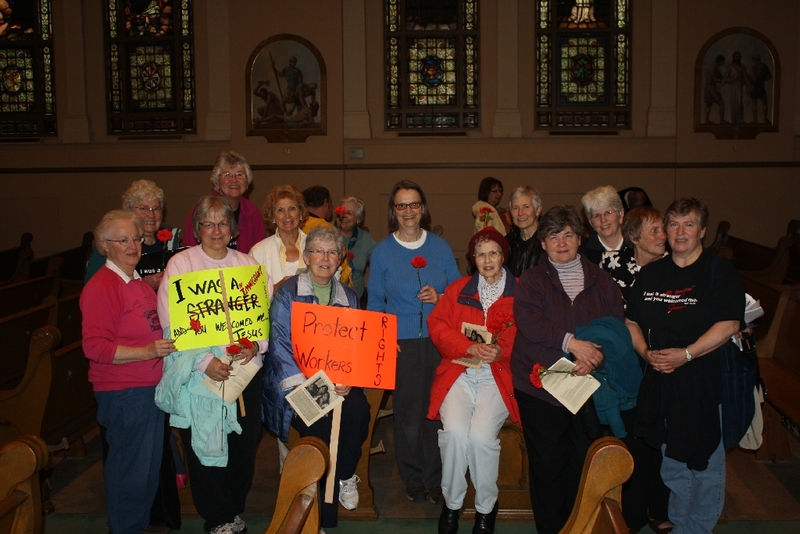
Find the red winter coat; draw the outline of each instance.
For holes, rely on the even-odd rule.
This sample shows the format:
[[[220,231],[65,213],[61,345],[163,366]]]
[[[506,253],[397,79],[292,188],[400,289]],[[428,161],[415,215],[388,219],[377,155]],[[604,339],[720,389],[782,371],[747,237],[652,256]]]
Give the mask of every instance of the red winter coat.
[[[474,343],[461,332],[462,322],[484,325],[483,311],[478,294],[478,273],[470,277],[461,278],[446,288],[444,294],[427,319],[430,337],[443,359],[436,369],[432,387],[428,415],[428,419],[439,419],[439,409],[453,384],[468,367],[453,363],[452,360],[469,356],[466,349]],[[517,328],[515,324],[502,331],[498,340],[502,356],[500,360],[490,364],[494,378],[511,418],[515,423],[520,421],[518,406],[514,398],[510,362],[510,358]],[[492,324],[493,317],[501,312],[513,318],[513,296],[517,281],[506,267],[506,284],[503,296],[490,307],[487,318],[487,324]],[[499,332],[491,332],[494,336]]]

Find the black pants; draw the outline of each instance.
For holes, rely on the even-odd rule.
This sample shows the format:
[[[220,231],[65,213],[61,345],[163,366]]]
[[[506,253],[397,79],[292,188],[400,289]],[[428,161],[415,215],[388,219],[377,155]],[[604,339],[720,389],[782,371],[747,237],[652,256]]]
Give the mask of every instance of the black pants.
[[[579,487],[581,473],[590,442],[586,435],[582,419],[562,406],[555,406],[516,389],[515,394],[519,406],[523,432],[528,454],[531,500],[537,532],[541,534],[557,534],[566,523],[572,510]]]
[[[263,378],[261,369],[253,378],[242,394],[247,415],[243,418],[239,412],[238,421],[242,427],[242,435],[234,432],[227,435],[228,449],[228,461],[226,467],[210,467],[202,465],[191,446],[191,429],[180,429],[186,455],[189,481],[196,510],[205,521],[203,529],[207,532],[219,525],[233,522],[235,516],[243,513],[254,474],[256,450],[262,434],[261,415],[261,393]]]
[[[363,388],[352,388],[342,404],[342,411],[335,478],[333,501],[329,504],[324,502],[325,477],[320,482],[322,494],[321,499],[321,527],[326,528],[334,528],[338,525],[339,486],[338,481],[351,478],[355,472],[358,463],[361,457],[361,448],[368,435],[370,409]],[[297,430],[301,437],[312,436],[320,439],[330,446],[330,440],[332,421],[332,411],[308,428],[299,416],[293,417],[291,424]]]

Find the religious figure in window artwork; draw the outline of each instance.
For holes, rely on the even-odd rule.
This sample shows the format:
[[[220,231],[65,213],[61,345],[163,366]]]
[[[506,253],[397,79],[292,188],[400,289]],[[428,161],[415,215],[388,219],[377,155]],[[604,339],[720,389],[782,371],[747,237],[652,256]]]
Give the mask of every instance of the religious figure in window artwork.
[[[705,71],[704,93],[705,113],[705,123],[711,123],[710,115],[714,104],[719,107],[718,123],[725,124],[729,123],[725,119],[725,104],[720,91],[720,86],[722,85],[724,77],[719,68],[725,63],[725,57],[722,55],[718,55],[713,64],[708,65]]]
[[[171,0],[126,0],[125,7],[125,26],[128,36],[137,37],[147,36],[152,37],[159,37],[172,34],[172,9]]]
[[[753,52],[751,65],[745,74],[747,82],[749,94],[751,101],[751,108],[753,117],[751,122],[760,123],[759,116],[759,102],[763,103],[763,122],[769,125],[769,109],[768,96],[765,83],[772,80],[772,75],[768,66],[761,61],[761,55]]]
[[[0,38],[12,40],[28,38],[34,32],[35,12],[34,0],[0,0]]]

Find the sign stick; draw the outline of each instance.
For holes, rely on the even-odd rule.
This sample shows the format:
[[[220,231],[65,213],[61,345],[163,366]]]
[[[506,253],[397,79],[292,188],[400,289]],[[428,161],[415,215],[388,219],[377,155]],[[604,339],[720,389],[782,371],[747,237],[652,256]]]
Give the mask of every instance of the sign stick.
[[[330,458],[329,471],[326,479],[325,494],[324,502],[329,504],[333,502],[334,485],[336,482],[336,470],[338,454],[338,444],[340,432],[342,409],[343,402],[334,407],[332,415],[333,416],[329,446]]]
[[[228,303],[227,292],[225,284],[225,279],[223,271],[219,270],[220,287],[222,296],[223,308],[225,313],[227,329],[229,338],[229,343],[234,344],[230,314]],[[239,409],[242,417],[246,417],[246,412],[242,396],[240,395],[238,398]]]

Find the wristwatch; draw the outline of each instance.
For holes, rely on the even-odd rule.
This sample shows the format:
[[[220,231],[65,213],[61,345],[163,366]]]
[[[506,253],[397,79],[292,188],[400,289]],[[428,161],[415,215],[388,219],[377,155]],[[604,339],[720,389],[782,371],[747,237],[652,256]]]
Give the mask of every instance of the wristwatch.
[[[692,360],[693,356],[689,350],[687,346],[685,349],[685,355],[687,362]]]

